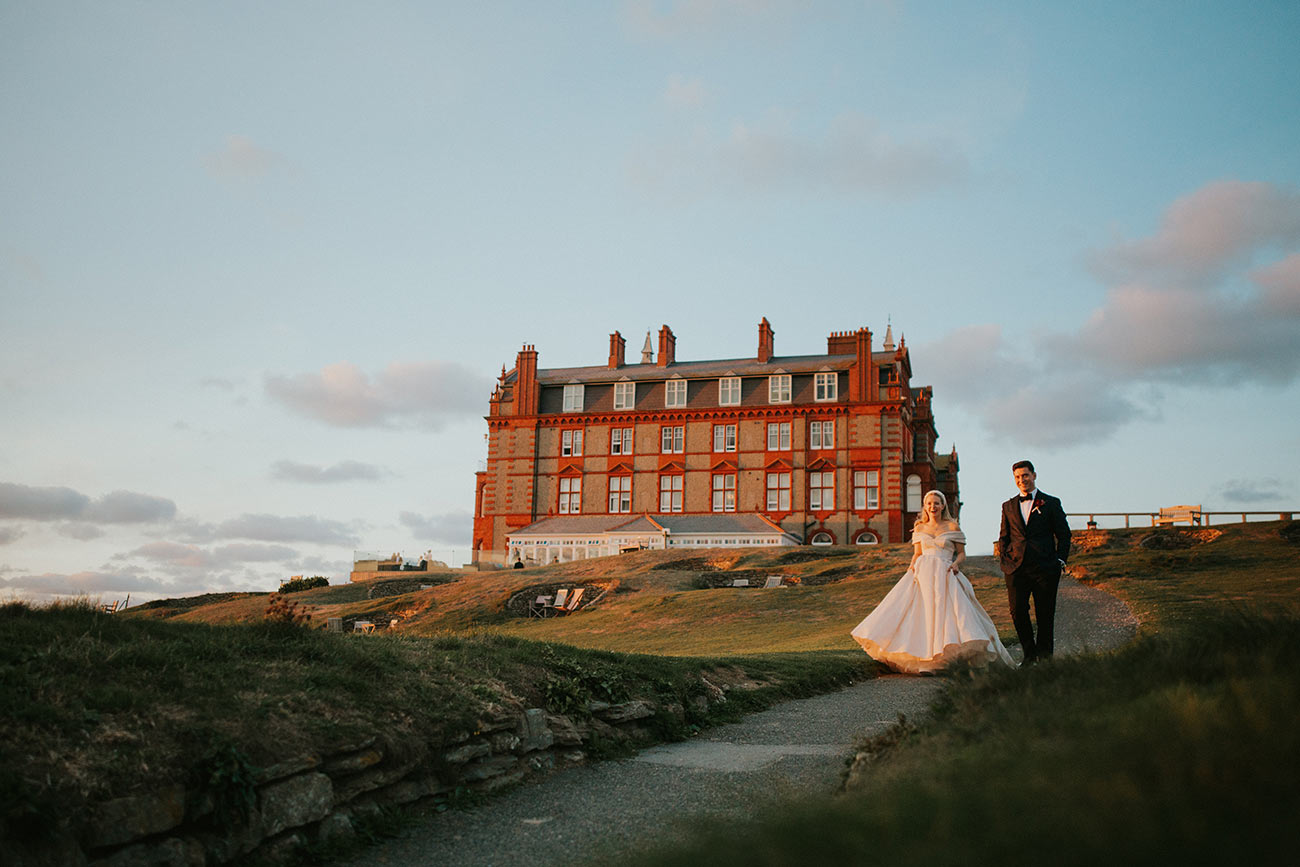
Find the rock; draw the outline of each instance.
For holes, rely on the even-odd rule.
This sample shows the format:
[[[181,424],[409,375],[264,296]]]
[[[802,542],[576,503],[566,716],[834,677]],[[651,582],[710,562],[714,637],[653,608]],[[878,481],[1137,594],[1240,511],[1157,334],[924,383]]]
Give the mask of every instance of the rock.
[[[504,755],[488,757],[475,762],[464,771],[462,778],[467,782],[476,782],[486,780],[503,774],[515,767],[520,762],[514,755]]]
[[[491,746],[485,742],[477,742],[468,744],[446,752],[443,756],[444,761],[453,764],[462,764],[471,760],[491,754]]]
[[[203,846],[197,840],[189,839],[169,838],[159,842],[136,844],[117,851],[107,858],[92,863],[91,867],[205,867],[206,858]]]
[[[292,776],[317,767],[321,764],[321,757],[317,754],[307,754],[281,762],[266,768],[259,769],[254,776],[255,783],[261,784]]]
[[[515,734],[508,732],[497,732],[492,735],[490,741],[491,749],[493,753],[501,753],[512,752],[518,750],[524,742]]]
[[[554,744],[562,746],[578,746],[582,744],[582,737],[574,723],[569,717],[561,715],[547,715],[546,720],[549,728],[553,734]]]
[[[98,806],[93,813],[87,829],[84,842],[89,849],[119,845],[144,837],[172,829],[181,823],[185,815],[185,789],[177,782],[149,793],[110,800]]]
[[[519,708],[510,708],[495,704],[490,704],[484,709],[483,716],[478,723],[478,729],[480,733],[486,733],[514,728]]]
[[[519,718],[519,725],[517,731],[520,742],[518,746],[519,751],[526,752],[548,749],[555,743],[555,737],[548,724],[548,717],[544,710],[539,708],[529,708]]]
[[[324,774],[313,772],[272,784],[261,790],[260,806],[264,833],[267,837],[273,836],[286,829],[298,827],[318,820],[328,815],[333,804],[333,785],[329,777]]]
[[[587,712],[593,714],[600,714],[610,708],[611,704],[608,702],[593,700],[587,703]]]
[[[401,765],[384,768],[375,768],[336,782],[334,786],[334,804],[339,805],[349,802],[361,794],[387,786],[402,779],[416,766],[417,762],[413,761]]]
[[[653,705],[643,700],[635,700],[611,706],[598,714],[603,720],[612,724],[619,724],[652,716],[655,711]]]
[[[382,750],[372,747],[351,754],[333,758],[326,762],[322,770],[326,773],[333,775],[353,773],[369,768],[381,762],[385,756]]]
[[[348,843],[355,839],[356,833],[350,818],[346,813],[341,812],[332,814],[321,821],[317,831],[317,837],[320,842],[327,843]]]

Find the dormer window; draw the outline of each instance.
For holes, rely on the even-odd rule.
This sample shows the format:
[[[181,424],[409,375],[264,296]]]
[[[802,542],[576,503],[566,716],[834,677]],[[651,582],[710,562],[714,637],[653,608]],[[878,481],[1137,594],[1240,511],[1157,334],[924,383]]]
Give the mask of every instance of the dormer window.
[[[769,403],[791,403],[791,376],[787,374],[777,374],[769,376]]]
[[[686,407],[687,397],[687,383],[685,379],[671,379],[666,382],[665,399],[665,407],[669,408],[682,407]]]
[[[724,377],[719,380],[719,404],[723,406],[730,406],[739,405],[741,401],[741,377]]]
[[[563,412],[582,412],[584,408],[583,404],[584,400],[584,386],[581,384],[569,384],[564,386],[563,397]]]
[[[837,401],[838,374],[834,372],[817,372],[815,376],[815,401],[820,402]]]
[[[635,402],[635,383],[630,381],[622,381],[614,383],[614,410],[624,410],[633,409]]]

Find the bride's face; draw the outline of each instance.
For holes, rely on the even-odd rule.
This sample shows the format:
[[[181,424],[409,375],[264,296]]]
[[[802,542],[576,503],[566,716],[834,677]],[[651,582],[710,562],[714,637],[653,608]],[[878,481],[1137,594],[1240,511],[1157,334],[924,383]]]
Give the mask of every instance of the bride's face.
[[[937,522],[942,519],[943,509],[943,504],[939,497],[931,495],[926,497],[923,504],[924,508],[924,513],[928,521],[933,522]]]

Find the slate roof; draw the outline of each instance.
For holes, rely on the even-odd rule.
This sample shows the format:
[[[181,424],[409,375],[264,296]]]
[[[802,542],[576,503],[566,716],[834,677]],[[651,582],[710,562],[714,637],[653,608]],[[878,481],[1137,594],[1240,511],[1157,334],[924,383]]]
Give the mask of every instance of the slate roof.
[[[823,369],[848,370],[856,360],[856,354],[823,355],[775,356],[768,362],[760,362],[755,358],[728,359],[673,363],[664,367],[653,364],[627,364],[618,368],[610,368],[604,365],[577,367],[540,369],[537,374],[539,385],[560,385],[575,381],[586,383],[614,382],[626,379],[632,381],[653,381],[679,377],[687,379],[729,376],[766,376],[778,373],[812,373]],[[895,357],[894,350],[872,352],[873,362],[886,364]],[[512,370],[505,381],[513,383],[518,373]]]
[[[522,535],[578,535],[614,532],[661,532],[665,530],[671,535],[743,533],[765,535],[776,533],[788,535],[797,541],[797,537],[761,516],[754,514],[714,514],[670,515],[649,514],[636,516],[620,515],[569,515],[548,517],[506,534],[514,539]]]

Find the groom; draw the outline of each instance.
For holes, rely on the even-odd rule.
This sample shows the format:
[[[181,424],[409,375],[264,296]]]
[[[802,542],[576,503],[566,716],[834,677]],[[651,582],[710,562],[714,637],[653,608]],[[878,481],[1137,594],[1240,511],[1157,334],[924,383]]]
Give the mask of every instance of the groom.
[[[1070,550],[1070,530],[1060,500],[1037,490],[1034,464],[1026,460],[1013,464],[1013,476],[1020,495],[1003,503],[998,544],[1000,565],[1005,577],[1011,614],[1024,654],[1023,664],[1032,664],[1043,658],[1051,658],[1054,647],[1054,619],[1057,593],[1062,571]],[[1032,597],[1039,631],[1036,638],[1029,612],[1029,602]]]

